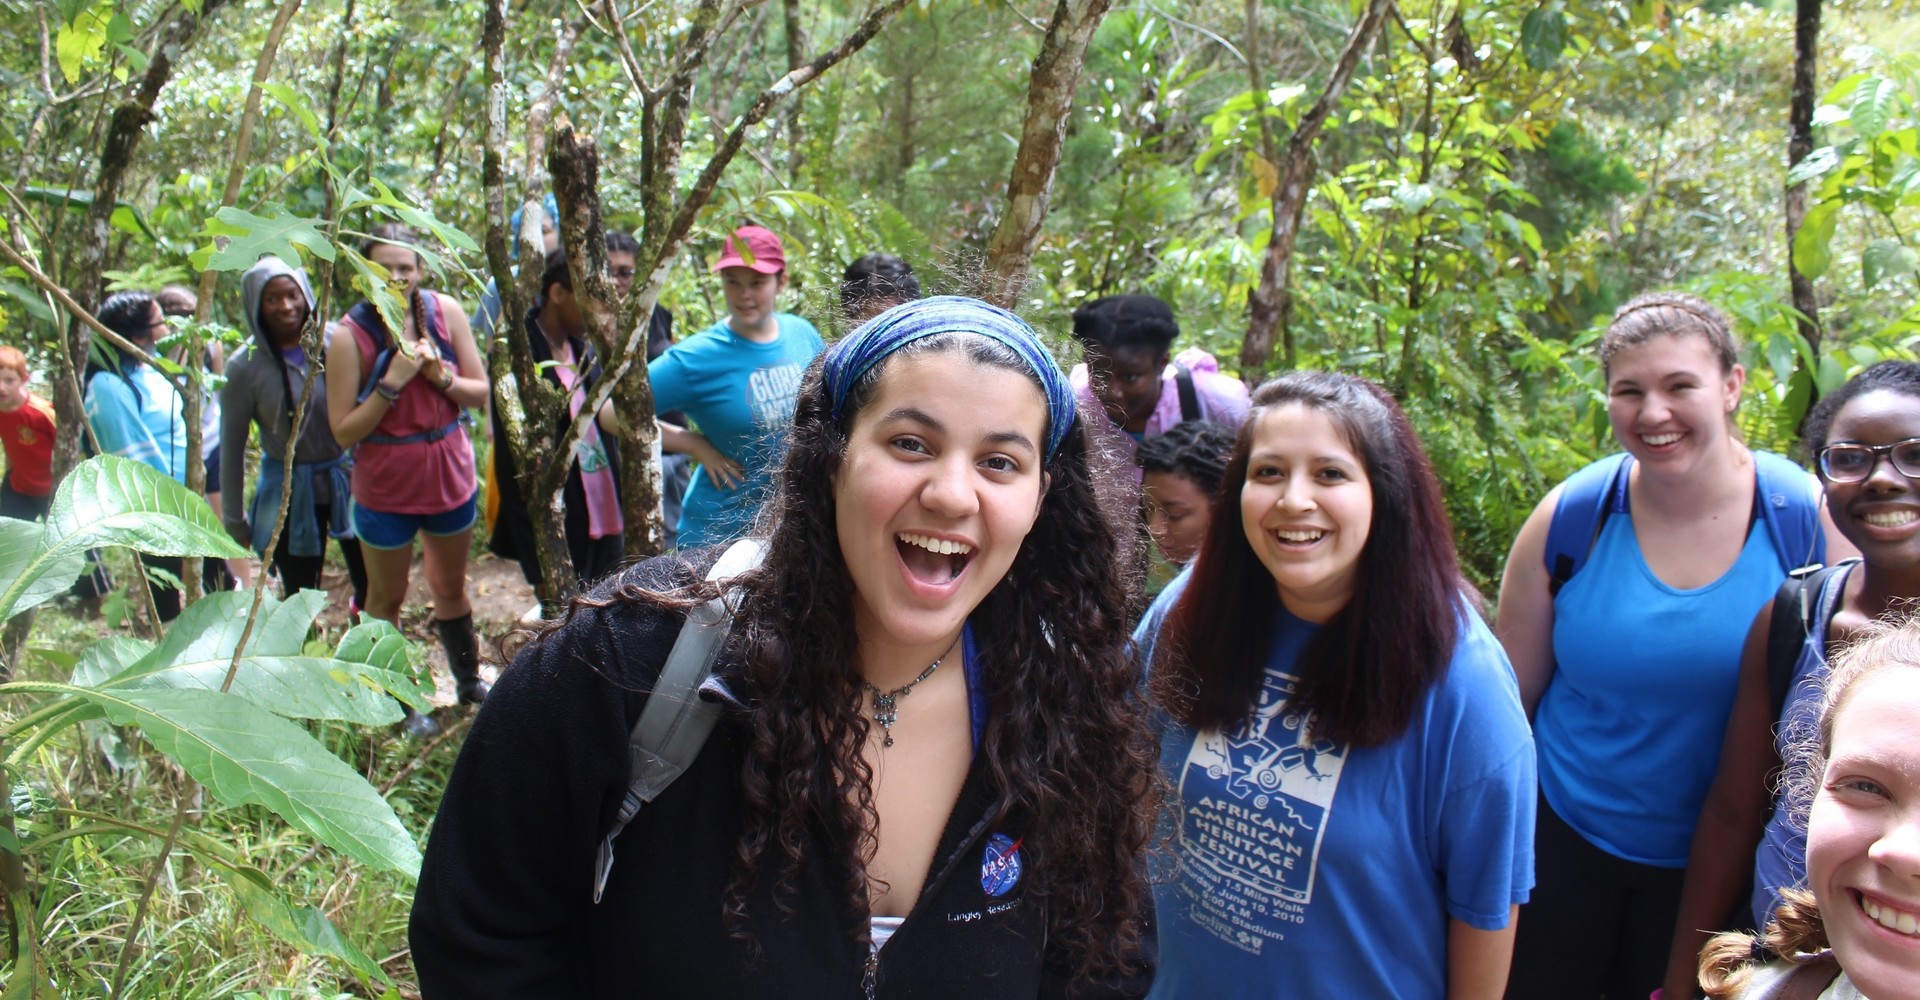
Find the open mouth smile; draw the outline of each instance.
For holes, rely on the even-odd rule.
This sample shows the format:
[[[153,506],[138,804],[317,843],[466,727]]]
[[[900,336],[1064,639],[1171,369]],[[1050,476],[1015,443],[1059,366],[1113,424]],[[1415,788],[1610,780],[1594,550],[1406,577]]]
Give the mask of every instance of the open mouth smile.
[[[896,548],[909,576],[914,582],[935,587],[944,587],[959,578],[975,554],[975,546],[966,542],[901,531],[896,536]]]
[[[1273,536],[1283,545],[1294,546],[1308,545],[1318,542],[1329,534],[1324,529],[1276,529],[1272,531]]]
[[[1678,442],[1684,435],[1680,431],[1660,434],[1642,435],[1641,440],[1650,447],[1663,447]]]

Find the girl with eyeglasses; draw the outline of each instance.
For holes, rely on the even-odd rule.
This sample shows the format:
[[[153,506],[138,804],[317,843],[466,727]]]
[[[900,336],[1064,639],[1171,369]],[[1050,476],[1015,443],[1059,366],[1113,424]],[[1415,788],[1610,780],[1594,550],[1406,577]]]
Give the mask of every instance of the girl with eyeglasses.
[[[1696,828],[1665,984],[1667,997],[1693,996],[1697,957],[1711,929],[1725,925],[1737,907],[1737,926],[1763,927],[1781,903],[1781,890],[1802,884],[1806,874],[1804,817],[1775,806],[1770,778],[1815,720],[1830,655],[1855,640],[1874,622],[1920,598],[1920,363],[1888,360],[1868,368],[1818,404],[1808,419],[1806,441],[1815,456],[1834,524],[1863,557],[1843,562],[1805,597],[1807,614],[1794,615],[1791,627],[1802,636],[1784,706],[1776,720],[1768,668],[1773,602],[1753,618],[1742,658],[1740,679],[1716,774]],[[1751,877],[1751,898],[1741,897]]]
[[[1610,425],[1627,454],[1603,459],[1550,492],[1521,528],[1505,568],[1496,628],[1515,668],[1538,748],[1541,797],[1536,847],[1538,885],[1520,918],[1509,998],[1640,998],[1661,984],[1693,834],[1734,699],[1747,623],[1793,569],[1826,558],[1818,484],[1790,461],[1746,447],[1732,424],[1746,378],[1726,314],[1693,295],[1657,293],[1638,297],[1618,309],[1600,345]]]

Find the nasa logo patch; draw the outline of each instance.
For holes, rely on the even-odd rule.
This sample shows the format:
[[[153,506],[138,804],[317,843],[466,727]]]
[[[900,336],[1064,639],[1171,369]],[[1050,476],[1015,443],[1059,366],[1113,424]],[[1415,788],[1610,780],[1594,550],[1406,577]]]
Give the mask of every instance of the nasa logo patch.
[[[981,867],[981,885],[986,894],[993,897],[1000,897],[1011,891],[1018,883],[1023,873],[1023,860],[1020,850],[1021,840],[1016,840],[997,832],[991,836],[984,849]]]

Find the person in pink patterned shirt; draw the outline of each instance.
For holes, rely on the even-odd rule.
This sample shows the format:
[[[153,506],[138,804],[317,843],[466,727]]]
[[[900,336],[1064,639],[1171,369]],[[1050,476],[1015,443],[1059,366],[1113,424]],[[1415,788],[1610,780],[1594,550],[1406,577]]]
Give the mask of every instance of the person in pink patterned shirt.
[[[1073,313],[1073,335],[1084,347],[1087,362],[1074,368],[1070,377],[1082,401],[1103,408],[1109,420],[1095,427],[1102,441],[1122,456],[1130,458],[1140,443],[1188,420],[1212,420],[1237,431],[1250,409],[1248,389],[1239,380],[1220,374],[1216,360],[1204,351],[1188,350],[1177,363],[1169,353],[1180,330],[1167,303],[1149,295],[1117,295],[1091,300]]]

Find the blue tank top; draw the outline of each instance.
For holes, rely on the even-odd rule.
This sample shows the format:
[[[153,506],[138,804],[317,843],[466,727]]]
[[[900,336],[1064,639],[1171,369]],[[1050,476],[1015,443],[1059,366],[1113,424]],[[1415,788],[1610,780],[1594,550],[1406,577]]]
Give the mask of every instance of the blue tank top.
[[[1830,575],[1816,599],[1814,616],[1794,667],[1793,680],[1775,730],[1775,749],[1782,760],[1788,759],[1791,743],[1802,734],[1811,733],[1816,725],[1824,681],[1828,673],[1826,654],[1828,627],[1838,606],[1852,568],[1844,568]],[[1780,903],[1779,889],[1801,885],[1805,876],[1805,829],[1801,817],[1796,817],[1789,803],[1781,801],[1769,819],[1755,857],[1754,890],[1751,902],[1756,927],[1764,927]]]
[[[1700,806],[1714,775],[1737,682],[1744,639],[1757,611],[1776,591],[1786,573],[1766,530],[1756,521],[1737,560],[1722,577],[1698,589],[1681,590],[1660,582],[1643,558],[1629,512],[1609,517],[1584,568],[1563,586],[1555,599],[1554,649],[1557,669],[1537,709],[1534,725],[1542,793],[1556,813],[1595,847],[1634,863],[1670,868],[1685,867]]]

